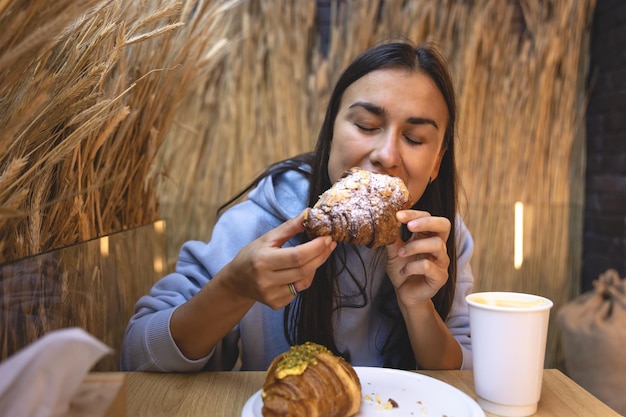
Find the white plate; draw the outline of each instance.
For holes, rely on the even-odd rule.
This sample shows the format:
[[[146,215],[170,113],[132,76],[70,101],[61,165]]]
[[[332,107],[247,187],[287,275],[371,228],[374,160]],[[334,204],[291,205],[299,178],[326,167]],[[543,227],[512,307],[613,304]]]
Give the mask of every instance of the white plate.
[[[361,382],[363,399],[360,410],[357,416],[395,416],[478,417],[485,417],[484,412],[471,397],[454,387],[439,380],[418,373],[386,368],[366,367],[354,367]],[[262,404],[263,406],[260,389],[248,399],[242,410],[242,417],[262,417]],[[398,408],[386,409],[382,404],[392,399],[398,404]]]

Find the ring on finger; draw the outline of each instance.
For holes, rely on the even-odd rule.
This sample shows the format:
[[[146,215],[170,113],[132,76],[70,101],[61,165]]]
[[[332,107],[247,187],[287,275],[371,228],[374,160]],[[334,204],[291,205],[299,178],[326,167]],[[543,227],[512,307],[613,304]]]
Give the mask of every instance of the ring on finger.
[[[298,291],[295,286],[293,282],[292,282],[288,284],[289,292],[290,290],[291,295],[295,297],[298,293]]]

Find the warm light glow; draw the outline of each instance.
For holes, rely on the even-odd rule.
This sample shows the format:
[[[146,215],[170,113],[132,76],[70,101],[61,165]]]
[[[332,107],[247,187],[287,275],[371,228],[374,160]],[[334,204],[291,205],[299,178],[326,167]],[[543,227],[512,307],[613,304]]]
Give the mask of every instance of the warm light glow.
[[[159,234],[160,234],[164,233],[165,229],[165,221],[163,220],[159,220],[154,223],[154,231]]]
[[[100,239],[100,250],[102,257],[108,257],[109,255],[109,236],[105,236]]]
[[[521,269],[523,261],[523,234],[524,230],[523,219],[523,214],[524,208],[523,203],[519,202],[515,202],[515,214],[514,221],[515,225],[514,236],[514,269]]]
[[[164,262],[163,257],[159,256],[155,256],[153,260],[153,265],[154,271],[158,274],[162,273],[164,269]]]

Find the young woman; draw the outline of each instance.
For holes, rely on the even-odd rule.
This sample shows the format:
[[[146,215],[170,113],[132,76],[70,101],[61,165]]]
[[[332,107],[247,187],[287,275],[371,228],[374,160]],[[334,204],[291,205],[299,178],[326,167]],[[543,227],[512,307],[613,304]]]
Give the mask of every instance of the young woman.
[[[464,297],[472,291],[473,279],[469,263],[474,246],[470,235],[457,213],[457,183],[454,152],[456,109],[453,85],[443,57],[433,44],[417,46],[405,41],[377,45],[361,54],[343,72],[332,93],[315,151],[275,164],[249,186],[246,200],[227,209],[218,220],[209,243],[190,241],[183,246],[175,272],[164,277],[137,304],[124,339],[121,363],[122,370],[176,371],[231,370],[239,358],[241,370],[265,370],[273,358],[293,345],[311,341],[324,345],[356,366],[380,366],[407,369],[448,369],[471,368],[468,309]],[[303,232],[303,212],[346,171],[353,166],[402,178],[416,202],[412,209],[399,212],[396,217],[403,224],[401,238],[391,245],[376,249],[333,242],[329,237],[307,238]]]

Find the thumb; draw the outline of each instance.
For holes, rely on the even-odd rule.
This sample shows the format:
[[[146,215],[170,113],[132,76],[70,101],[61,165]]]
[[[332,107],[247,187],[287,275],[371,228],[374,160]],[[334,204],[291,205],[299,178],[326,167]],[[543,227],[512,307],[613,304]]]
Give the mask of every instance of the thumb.
[[[303,223],[304,219],[304,212],[299,214],[299,215],[288,220],[266,234],[266,239],[272,246],[279,247],[298,234],[304,231],[304,227]]]
[[[398,253],[400,249],[404,244],[401,238],[397,236],[396,241],[388,245],[386,245],[387,253],[387,258],[388,262],[394,262],[398,257]]]

